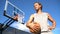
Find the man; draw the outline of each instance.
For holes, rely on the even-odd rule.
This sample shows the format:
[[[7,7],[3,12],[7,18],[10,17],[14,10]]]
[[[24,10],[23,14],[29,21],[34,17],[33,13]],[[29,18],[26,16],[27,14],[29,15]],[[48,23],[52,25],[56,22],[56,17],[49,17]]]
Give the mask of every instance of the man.
[[[31,25],[35,25],[30,23],[35,23],[33,22],[40,24],[41,31],[40,34],[52,34],[51,30],[52,31],[56,26],[56,23],[54,19],[53,19],[49,13],[43,12],[42,11],[42,7],[41,3],[38,2],[34,3],[34,7],[36,11],[37,12],[31,15],[29,20],[26,25],[30,30],[30,28],[34,29],[34,27],[36,31],[37,28],[35,26],[31,27],[33,26]],[[52,26],[49,26],[48,24],[48,20],[52,22]],[[34,32],[34,34],[35,34],[35,33]]]

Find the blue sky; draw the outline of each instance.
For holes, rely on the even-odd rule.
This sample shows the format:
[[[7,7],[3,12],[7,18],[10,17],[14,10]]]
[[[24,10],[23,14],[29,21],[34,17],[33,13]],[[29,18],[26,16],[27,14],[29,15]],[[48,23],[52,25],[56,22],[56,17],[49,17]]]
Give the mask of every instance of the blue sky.
[[[30,15],[34,13],[35,13],[34,6],[34,2],[38,1],[39,2],[43,5],[43,10],[41,11],[46,12],[48,12],[52,17],[52,19],[53,17],[56,22],[56,27],[54,31],[53,29],[53,33],[55,34],[59,34],[60,32],[59,33],[60,29],[60,22],[59,24],[60,20],[60,17],[59,19],[60,15],[60,0],[9,0],[9,1],[18,7],[23,11],[25,12],[25,16],[24,21],[27,22],[27,20],[28,20]],[[0,0],[0,23],[2,23],[7,19],[4,15],[3,17],[3,14],[5,3],[6,0]]]

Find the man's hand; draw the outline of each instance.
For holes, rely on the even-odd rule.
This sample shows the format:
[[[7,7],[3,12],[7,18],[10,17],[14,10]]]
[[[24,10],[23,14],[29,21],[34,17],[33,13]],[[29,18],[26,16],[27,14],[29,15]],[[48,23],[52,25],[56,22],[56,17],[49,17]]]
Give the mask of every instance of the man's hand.
[[[30,23],[28,28],[30,29],[30,32],[35,33],[40,33],[41,30],[40,25],[40,24],[35,22],[36,23]]]
[[[31,25],[33,25],[30,30],[33,30],[30,32],[36,33],[40,32],[41,28],[40,30],[40,24],[38,23],[34,23]]]
[[[49,31],[50,30],[53,30],[55,28],[51,26],[48,26]]]

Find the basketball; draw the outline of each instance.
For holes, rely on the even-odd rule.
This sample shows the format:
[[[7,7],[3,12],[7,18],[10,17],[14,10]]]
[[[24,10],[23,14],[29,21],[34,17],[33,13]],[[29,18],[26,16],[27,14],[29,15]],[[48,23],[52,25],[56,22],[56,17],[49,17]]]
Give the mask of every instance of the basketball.
[[[30,32],[35,33],[40,33],[41,30],[40,25],[40,24],[36,22],[30,23],[30,26],[28,27],[30,30]]]

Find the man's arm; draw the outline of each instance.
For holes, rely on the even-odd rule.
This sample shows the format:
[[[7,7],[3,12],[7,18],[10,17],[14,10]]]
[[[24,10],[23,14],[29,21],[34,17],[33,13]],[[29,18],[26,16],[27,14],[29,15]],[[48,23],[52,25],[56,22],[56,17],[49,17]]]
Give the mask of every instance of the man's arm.
[[[40,33],[41,31],[40,24],[36,22],[33,22],[34,16],[35,15],[31,15],[29,20],[28,21],[26,25],[30,30],[30,32],[36,34],[36,33]]]
[[[32,23],[34,16],[33,14],[32,14],[29,19],[26,25],[28,27],[30,23]]]
[[[54,19],[52,18],[50,14],[48,14],[48,19],[52,22],[52,26],[49,27],[50,30],[54,29],[56,27],[56,23]]]

